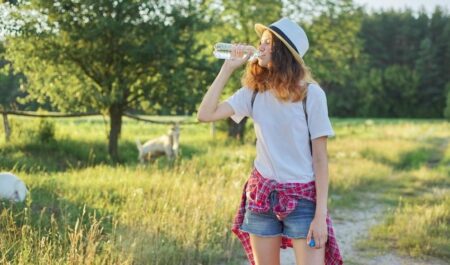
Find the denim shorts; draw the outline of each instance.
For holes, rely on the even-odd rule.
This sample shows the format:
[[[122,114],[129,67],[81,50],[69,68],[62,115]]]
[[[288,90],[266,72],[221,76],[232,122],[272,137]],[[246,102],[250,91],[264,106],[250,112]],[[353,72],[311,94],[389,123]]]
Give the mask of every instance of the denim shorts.
[[[248,233],[263,237],[284,236],[291,238],[306,238],[309,230],[310,225],[315,214],[315,210],[316,206],[315,202],[304,199],[300,199],[295,209],[281,221],[276,216],[273,211],[273,207],[277,204],[276,193],[274,190],[270,195],[270,202],[271,206],[269,211],[265,213],[255,213],[248,210],[248,205],[246,205],[246,210],[243,223],[241,226],[241,230]]]

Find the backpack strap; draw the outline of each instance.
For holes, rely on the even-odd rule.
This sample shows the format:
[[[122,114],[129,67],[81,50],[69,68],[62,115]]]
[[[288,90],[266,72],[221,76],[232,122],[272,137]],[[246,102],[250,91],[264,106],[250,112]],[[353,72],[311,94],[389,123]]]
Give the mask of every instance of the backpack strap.
[[[251,110],[253,110],[253,107],[256,96],[258,92],[255,88],[255,90],[253,92],[251,100]]]
[[[302,104],[305,116],[307,126],[308,130],[309,142],[311,157],[312,155],[312,144],[310,131],[309,129],[308,116],[306,108],[307,98],[306,94],[303,100],[302,99]]]
[[[311,155],[312,157],[312,144],[310,130],[309,131],[308,116],[306,108],[307,98],[307,97],[306,94],[303,100],[302,99],[302,104],[306,121],[308,132],[309,139],[309,143]],[[256,90],[254,90],[252,95],[251,102],[251,112],[253,109],[253,107],[256,96],[258,93],[258,91]]]

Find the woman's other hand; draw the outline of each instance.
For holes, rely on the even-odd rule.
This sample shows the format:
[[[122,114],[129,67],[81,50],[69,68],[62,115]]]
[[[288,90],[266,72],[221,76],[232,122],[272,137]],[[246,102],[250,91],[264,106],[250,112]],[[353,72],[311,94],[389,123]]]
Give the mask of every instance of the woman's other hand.
[[[316,215],[312,221],[310,227],[307,237],[307,244],[309,245],[312,238],[314,238],[315,244],[314,248],[318,249],[321,248],[325,247],[325,245],[328,239],[328,229],[326,221],[326,215],[320,216]]]

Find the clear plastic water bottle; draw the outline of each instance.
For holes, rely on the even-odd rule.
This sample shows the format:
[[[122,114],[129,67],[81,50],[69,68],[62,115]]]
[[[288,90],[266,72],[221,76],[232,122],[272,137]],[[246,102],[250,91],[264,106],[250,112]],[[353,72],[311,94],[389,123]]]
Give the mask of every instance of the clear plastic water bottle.
[[[216,43],[214,46],[214,51],[213,53],[216,58],[221,59],[230,59],[231,57],[231,50],[234,44],[226,43]],[[254,47],[249,45],[248,44],[244,50],[244,53],[243,57],[244,57],[248,54],[246,53],[252,52],[253,54],[249,59],[250,62],[259,56],[259,50],[258,50]]]

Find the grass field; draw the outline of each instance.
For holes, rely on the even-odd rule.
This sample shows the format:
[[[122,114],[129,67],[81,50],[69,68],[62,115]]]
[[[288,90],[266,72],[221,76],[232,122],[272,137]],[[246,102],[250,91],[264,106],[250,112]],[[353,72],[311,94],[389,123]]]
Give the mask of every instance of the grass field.
[[[119,145],[122,161],[120,165],[112,165],[107,156],[106,126],[101,118],[51,120],[55,129],[55,137],[44,143],[40,141],[39,120],[14,117],[10,119],[13,130],[11,142],[5,143],[4,134],[0,129],[0,171],[12,171],[26,182],[30,192],[26,202],[13,205],[6,201],[0,203],[0,264],[218,264],[239,264],[244,255],[239,243],[230,231],[231,222],[238,205],[242,186],[249,174],[255,154],[252,130],[243,144],[227,140],[222,132],[212,139],[209,125],[201,124],[182,125],[181,138],[181,158],[172,164],[163,157],[151,165],[141,166],[137,162],[136,138],[143,140],[165,133],[168,127],[164,125],[156,125],[125,119]],[[390,120],[334,119],[333,124],[337,136],[329,140],[330,182],[329,206],[332,211],[355,208],[357,202],[376,194],[380,203],[389,209],[385,217],[364,240],[363,247],[384,250],[395,250],[414,257],[429,255],[450,261],[450,123],[442,120]]]

